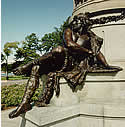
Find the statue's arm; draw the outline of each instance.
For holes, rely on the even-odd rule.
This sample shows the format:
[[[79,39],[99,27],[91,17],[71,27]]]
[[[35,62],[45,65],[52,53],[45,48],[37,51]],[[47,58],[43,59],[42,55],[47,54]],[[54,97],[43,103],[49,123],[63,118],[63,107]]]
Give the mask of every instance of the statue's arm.
[[[72,32],[70,28],[69,28],[65,30],[64,33],[64,40],[68,49],[72,50],[70,51],[75,51],[81,53],[87,53],[91,54],[93,53],[89,50],[83,47],[82,47],[78,44],[73,41],[72,36]]]

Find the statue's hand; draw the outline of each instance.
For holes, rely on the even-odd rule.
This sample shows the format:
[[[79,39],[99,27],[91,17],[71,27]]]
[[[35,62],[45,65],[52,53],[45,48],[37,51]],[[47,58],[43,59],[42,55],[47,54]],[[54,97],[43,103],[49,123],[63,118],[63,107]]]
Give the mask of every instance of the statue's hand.
[[[16,75],[20,75],[20,72],[17,68],[13,70],[13,73]]]
[[[89,54],[93,54],[93,53],[90,49],[88,52]]]
[[[90,57],[95,57],[96,56],[94,52],[90,50],[89,49],[89,53]]]
[[[22,75],[22,69],[23,68],[19,67],[15,69],[14,68],[13,73],[16,75]]]

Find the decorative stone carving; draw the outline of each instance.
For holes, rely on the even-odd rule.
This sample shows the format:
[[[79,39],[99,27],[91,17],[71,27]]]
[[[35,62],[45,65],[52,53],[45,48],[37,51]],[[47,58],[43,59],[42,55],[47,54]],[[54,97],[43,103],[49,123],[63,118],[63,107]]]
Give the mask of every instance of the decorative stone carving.
[[[74,0],[75,2],[75,6],[76,6],[83,3],[83,2],[87,2],[89,0]]]

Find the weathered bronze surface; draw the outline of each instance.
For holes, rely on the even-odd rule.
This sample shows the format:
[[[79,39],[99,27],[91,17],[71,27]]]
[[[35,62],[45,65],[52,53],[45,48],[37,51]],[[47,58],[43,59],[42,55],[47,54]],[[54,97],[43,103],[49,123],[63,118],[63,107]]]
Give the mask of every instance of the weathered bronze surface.
[[[104,24],[109,22],[121,20],[125,18],[125,13],[123,12],[118,16],[114,16],[104,17],[97,19],[90,19],[89,17],[89,13],[84,13],[86,14],[81,13],[74,17],[73,21],[69,24],[69,26],[64,32],[64,47],[59,46],[55,48],[50,52],[42,56],[38,59],[31,62],[25,65],[14,70],[14,73],[19,75],[21,74],[25,74],[30,75],[30,77],[27,83],[25,93],[21,104],[17,107],[18,108],[9,114],[9,118],[12,118],[17,117],[21,114],[26,112],[32,108],[31,104],[31,98],[39,84],[39,77],[44,74],[48,76],[47,80],[46,85],[43,92],[40,97],[39,97],[37,102],[35,102],[35,105],[40,107],[45,106],[50,103],[50,101],[53,96],[54,90],[56,93],[56,95],[58,98],[60,91],[59,81],[60,77],[64,77],[69,85],[72,89],[74,91],[77,85],[78,85],[82,84],[85,80],[87,73],[92,72],[106,72],[108,73],[121,71],[122,69],[123,68],[108,65],[108,64],[104,56],[101,52],[100,50],[103,43],[103,39],[99,37],[93,32],[91,30],[92,26],[96,24]]]

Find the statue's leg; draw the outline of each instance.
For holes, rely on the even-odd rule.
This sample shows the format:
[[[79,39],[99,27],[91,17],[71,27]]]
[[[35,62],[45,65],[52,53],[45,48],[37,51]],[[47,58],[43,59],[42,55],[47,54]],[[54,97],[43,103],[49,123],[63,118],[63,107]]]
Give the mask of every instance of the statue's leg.
[[[30,76],[31,71],[33,66],[35,65],[39,65],[39,59],[36,59],[22,66],[20,66],[13,70],[13,73],[17,75],[25,75]]]
[[[100,51],[97,56],[97,58],[100,62],[102,64],[106,67],[110,67],[109,66],[104,56]]]
[[[107,62],[104,56],[100,51],[97,56],[97,59],[101,62],[99,63],[103,64],[106,69],[114,70],[118,71],[121,71],[123,69],[121,67],[115,66],[110,66]]]
[[[52,52],[52,59],[50,60],[46,59],[46,61],[41,60],[40,59],[42,65],[44,65],[45,66],[44,64],[42,64],[44,61],[46,63],[46,66],[49,68],[48,70],[50,70],[49,74],[48,72],[48,77],[46,83],[43,93],[39,96],[38,101],[35,102],[35,105],[39,107],[43,107],[50,103],[51,98],[53,97],[54,91],[55,90],[56,91],[56,97],[57,96],[59,95],[59,88],[56,89],[56,90],[55,89],[55,84],[59,84],[56,81],[56,76],[54,72],[60,68],[64,64],[65,56],[65,52],[63,48],[64,47],[58,46],[58,47],[53,49]],[[44,71],[45,67],[39,68],[42,70],[40,71]],[[51,66],[51,70],[48,65],[48,64],[52,64],[50,66]],[[47,63],[46,62],[47,60]]]
[[[45,87],[42,93],[38,98],[38,101],[35,102],[35,106],[42,107],[43,107],[50,103],[51,98],[53,97],[54,91],[54,84],[55,82],[53,73],[49,73],[47,79]]]
[[[17,108],[17,109],[13,111],[9,114],[9,118],[12,118],[20,116],[19,115],[28,111],[31,110],[32,106],[30,104],[31,99],[33,95],[35,92],[36,88],[38,88],[39,82],[39,68],[41,68],[37,65],[32,67],[31,75],[27,83],[24,95],[21,103]]]
[[[30,74],[31,73],[32,65],[33,67],[33,62],[30,62],[25,65],[21,66],[20,66],[13,70],[13,73],[17,75],[19,75]]]
[[[61,67],[61,65],[63,65],[65,57],[65,55],[64,48],[60,46],[59,46],[55,48],[50,52],[42,56],[38,59],[36,59],[31,62],[30,62],[27,64],[23,66],[19,67],[14,70],[14,74],[20,75],[23,74],[27,74],[27,75],[31,73],[32,66],[36,65],[40,65],[41,71],[39,71],[43,73],[42,74],[46,73],[50,73],[49,72],[54,70],[55,68],[56,70],[60,68],[58,67]]]

